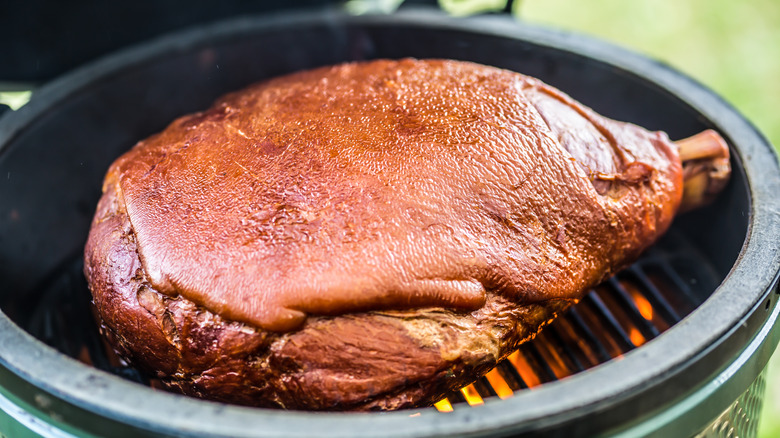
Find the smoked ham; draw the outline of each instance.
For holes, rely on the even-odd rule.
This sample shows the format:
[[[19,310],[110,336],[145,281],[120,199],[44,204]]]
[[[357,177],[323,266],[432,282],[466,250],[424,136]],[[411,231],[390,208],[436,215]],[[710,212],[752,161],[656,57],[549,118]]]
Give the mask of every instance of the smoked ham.
[[[138,143],[109,168],[85,252],[85,270],[103,333],[121,357],[180,392],[209,399],[255,406],[318,410],[396,409],[431,404],[446,392],[474,381],[594,286],[634,260],[668,228],[679,207],[690,208],[705,201],[728,178],[728,148],[713,131],[675,145],[665,134],[604,118],[541,81],[517,73],[467,62],[405,59],[352,63],[302,72],[262,82],[223,97],[207,111],[179,118],[162,132]],[[680,162],[682,144],[694,167]]]

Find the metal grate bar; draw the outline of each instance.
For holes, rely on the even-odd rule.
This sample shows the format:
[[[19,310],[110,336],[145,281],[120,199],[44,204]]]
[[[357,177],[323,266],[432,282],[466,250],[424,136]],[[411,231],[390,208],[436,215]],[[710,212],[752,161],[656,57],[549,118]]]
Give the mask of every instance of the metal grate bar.
[[[526,354],[524,355],[533,369],[541,379],[542,383],[546,383],[551,381],[558,380],[558,377],[552,369],[547,361],[543,357],[534,343],[526,343],[521,346],[521,350]]]
[[[530,387],[527,384],[523,379],[515,368],[514,368],[509,360],[503,361],[495,368],[508,385],[515,391],[519,389],[526,389]]]
[[[521,348],[517,350],[508,356],[507,360],[520,376],[529,389],[542,384],[544,383],[543,376],[539,375],[539,373],[533,366],[526,356]]]
[[[459,404],[466,403],[466,399],[464,395],[459,391],[450,391],[452,392],[448,393],[447,397],[448,398],[454,409],[458,403]]]
[[[670,325],[676,323],[682,319],[674,308],[655,285],[649,279],[642,269],[635,265],[626,271],[633,283],[640,285],[645,297],[649,300],[652,305],[654,310],[659,312],[664,320],[666,320]]]
[[[571,365],[558,350],[558,346],[553,344],[546,331],[542,331],[537,337],[538,341],[533,343],[541,357],[543,362],[547,364],[552,371],[555,377],[555,380],[561,379],[572,374],[572,367]]]
[[[577,330],[570,320],[567,314],[555,321],[549,329],[554,330],[560,336],[563,343],[567,346],[568,352],[576,358],[574,362],[575,367],[579,365],[586,369],[596,365],[602,362],[599,358],[597,353],[594,348]]]
[[[551,337],[551,345],[558,346],[564,353],[570,365],[570,368],[576,372],[584,371],[585,367],[579,359],[574,350],[577,344],[570,344],[564,340],[560,332],[560,324],[554,324],[545,332]]]
[[[611,357],[603,344],[595,335],[591,329],[584,321],[577,308],[576,307],[571,309],[566,313],[575,328],[587,342],[587,344],[593,348],[594,353],[598,356],[599,362],[605,362],[611,359]]]
[[[622,308],[647,340],[652,339],[656,337],[660,334],[659,330],[647,319],[642,314],[637,306],[636,302],[616,278],[614,277],[607,280],[615,297],[619,302]]]
[[[486,377],[483,376],[479,379],[473,383],[473,385],[479,394],[483,397],[494,397],[498,395]]]
[[[497,367],[487,373],[484,378],[486,379],[489,385],[496,393],[496,395],[502,399],[512,397],[516,389],[513,389],[504,377],[500,371],[498,367]]]
[[[607,328],[611,330],[617,337],[615,338],[622,344],[621,348],[624,352],[635,348],[636,346],[631,340],[629,335],[620,325],[613,314],[609,310],[597,293],[589,293],[583,301],[588,303],[595,309],[597,314],[606,324]]]
[[[685,297],[687,302],[693,309],[697,304],[697,300],[691,289],[685,280],[678,275],[676,271],[667,263],[655,265],[653,267],[660,270],[664,275],[666,279],[672,282],[675,290],[680,293],[680,296]]]

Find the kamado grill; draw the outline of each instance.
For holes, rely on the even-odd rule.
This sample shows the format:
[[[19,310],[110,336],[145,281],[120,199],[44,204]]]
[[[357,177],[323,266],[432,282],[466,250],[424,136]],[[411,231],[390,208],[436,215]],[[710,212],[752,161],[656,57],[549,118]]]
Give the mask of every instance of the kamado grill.
[[[754,437],[763,394],[763,370],[778,341],[777,315],[780,227],[780,171],[770,145],[749,123],[710,91],[667,67],[602,42],[570,34],[520,24],[499,16],[457,20],[428,9],[406,9],[390,15],[352,15],[330,9],[238,18],[174,34],[125,50],[68,74],[40,89],[28,106],[0,118],[0,374],[0,432],[6,436],[109,436],[113,437],[166,436],[252,437],[275,436],[738,436]],[[301,69],[351,60],[406,57],[463,59],[514,70],[541,78],[605,115],[667,132],[676,139],[713,127],[731,143],[733,176],[725,192],[710,207],[680,216],[668,234],[631,267],[593,290],[586,298],[482,378],[429,408],[385,413],[312,413],[254,409],[196,400],[157,390],[155,380],[121,364],[101,342],[91,313],[89,293],[82,273],[81,253],[104,173],[111,161],[138,140],[161,129],[176,116],[207,107],[217,96],[258,80]]]

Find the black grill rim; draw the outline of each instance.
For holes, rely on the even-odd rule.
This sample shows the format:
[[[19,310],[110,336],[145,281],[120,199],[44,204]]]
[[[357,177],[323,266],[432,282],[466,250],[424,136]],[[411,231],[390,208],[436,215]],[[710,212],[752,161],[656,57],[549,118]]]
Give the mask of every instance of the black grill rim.
[[[0,155],[6,145],[36,119],[96,80],[118,74],[130,67],[211,41],[229,40],[233,35],[289,29],[325,21],[334,25],[387,26],[452,30],[521,40],[591,58],[654,83],[657,87],[684,100],[739,148],[732,151],[736,170],[745,170],[751,203],[750,222],[744,245],[733,269],[711,297],[690,315],[655,340],[613,362],[506,400],[489,401],[483,406],[441,414],[427,408],[411,419],[405,411],[376,414],[281,412],[222,405],[149,390],[68,359],[25,333],[4,315],[0,315],[0,377],[6,390],[20,389],[18,402],[75,422],[87,415],[93,431],[112,430],[120,423],[126,432],[113,436],[131,436],[139,430],[159,436],[430,436],[529,433],[542,435],[588,417],[594,432],[602,432],[659,409],[669,400],[680,398],[725,368],[764,327],[765,336],[753,356],[762,369],[778,341],[777,331],[770,326],[776,317],[774,289],[780,269],[780,198],[780,171],[770,144],[751,124],[711,91],[668,67],[618,47],[594,39],[489,17],[464,21],[428,11],[408,11],[389,16],[354,16],[319,11],[232,20],[192,31],[178,33],[117,54],[73,72],[41,89],[27,106],[0,119]],[[723,400],[720,406],[713,402],[712,410],[724,409],[731,401]],[[633,411],[633,416],[613,415]],[[773,303],[764,310],[767,298]],[[612,416],[599,415],[610,410]]]

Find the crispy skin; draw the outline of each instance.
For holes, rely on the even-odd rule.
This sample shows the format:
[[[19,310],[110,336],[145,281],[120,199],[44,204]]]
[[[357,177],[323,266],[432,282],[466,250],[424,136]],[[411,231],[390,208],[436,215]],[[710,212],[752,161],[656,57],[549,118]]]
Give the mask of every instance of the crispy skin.
[[[121,355],[186,394],[236,403],[299,409],[394,409],[432,403],[445,392],[474,380],[593,286],[635,258],[669,226],[682,196],[682,172],[676,148],[665,135],[603,118],[540,81],[515,73],[465,62],[401,60],[347,64],[295,74],[257,84],[223,98],[207,111],[178,119],[163,132],[139,143],[110,168],[85,252],[85,270],[104,332]]]

